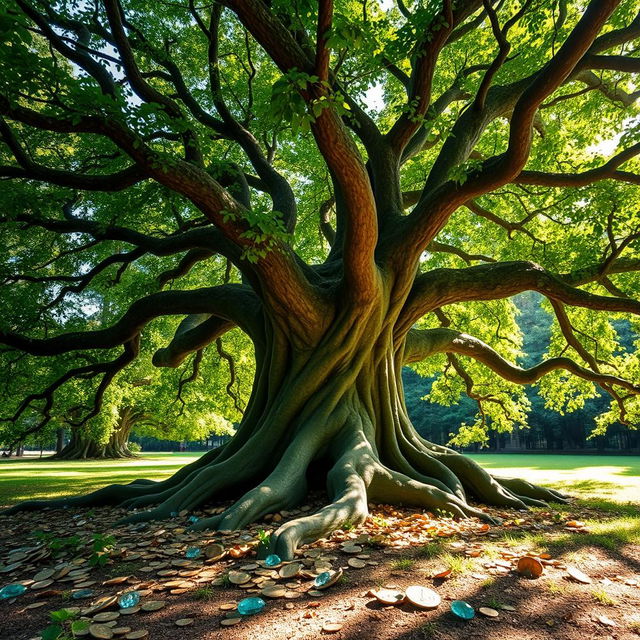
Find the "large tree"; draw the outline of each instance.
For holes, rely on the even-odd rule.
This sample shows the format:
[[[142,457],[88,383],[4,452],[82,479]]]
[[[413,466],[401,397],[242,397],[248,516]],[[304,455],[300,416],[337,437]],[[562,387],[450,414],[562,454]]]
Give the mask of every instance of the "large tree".
[[[400,373],[404,363],[425,363],[423,371],[441,369],[435,395],[454,397],[462,389],[478,403],[478,422],[465,428],[469,438],[490,424],[500,430],[525,420],[526,400],[519,386],[546,379],[550,404],[575,405],[598,385],[612,396],[612,407],[600,422],[638,421],[637,356],[617,349],[612,314],[640,315],[637,299],[638,173],[637,80],[640,21],[636,0],[423,0],[380,3],[370,0],[252,0],[206,2],[2,0],[1,22],[0,127],[5,286],[2,301],[4,358],[15,368],[43,362],[59,375],[21,404],[12,417],[43,409],[41,420],[29,415],[31,431],[48,419],[59,388],[75,378],[96,386],[95,414],[110,380],[137,358],[148,329],[160,315],[181,318],[172,337],[152,357],[156,367],[190,366],[196,375],[200,354],[227,332],[238,329],[250,338],[255,355],[255,381],[235,438],[162,482],[110,486],[87,496],[18,506],[113,504],[137,510],[129,521],[156,519],[233,495],[239,499],[222,514],[198,521],[197,528],[233,529],[304,500],[309,481],[325,480],[330,503],[316,513],[286,523],[271,536],[271,549],[283,557],[343,524],[363,521],[370,501],[412,504],[461,516],[488,517],[467,499],[516,509],[563,497],[520,480],[494,478],[467,457],[419,437],[406,414]],[[516,364],[520,345],[509,298],[528,289],[544,295],[556,317],[551,353],[528,370]],[[109,292],[133,269],[125,311],[108,327],[82,330],[82,291],[111,273]],[[157,275],[168,290],[152,291]],[[55,310],[66,299],[64,320]]]

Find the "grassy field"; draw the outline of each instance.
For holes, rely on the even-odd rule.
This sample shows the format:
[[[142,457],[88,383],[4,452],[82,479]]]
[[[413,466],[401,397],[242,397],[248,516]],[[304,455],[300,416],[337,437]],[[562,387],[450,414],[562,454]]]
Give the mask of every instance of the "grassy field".
[[[0,505],[6,505],[27,499],[52,498],[73,494],[83,494],[113,483],[128,483],[140,477],[156,480],[161,480],[173,474],[176,470],[199,457],[202,453],[154,453],[144,454],[138,459],[114,460],[57,461],[36,458],[0,460]]]
[[[537,484],[554,488],[580,498],[613,500],[619,502],[633,502],[640,503],[640,456],[557,455],[535,454],[477,454],[471,456],[491,472],[504,477],[518,476]]]
[[[177,469],[198,457],[199,453],[147,453],[134,460],[51,461],[46,459],[0,460],[0,506],[31,498],[42,498],[84,493],[111,483],[127,483],[139,477],[160,480],[174,473]],[[518,476],[540,484],[551,486],[581,498],[640,503],[640,456],[594,456],[526,454],[478,454],[471,456],[493,473],[504,476]]]

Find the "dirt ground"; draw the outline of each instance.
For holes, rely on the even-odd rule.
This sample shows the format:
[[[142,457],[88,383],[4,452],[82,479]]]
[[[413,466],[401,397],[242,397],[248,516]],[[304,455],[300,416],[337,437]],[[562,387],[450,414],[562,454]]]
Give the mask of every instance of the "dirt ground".
[[[300,515],[300,510],[276,514],[242,532],[186,532],[189,519],[215,510],[178,515],[169,522],[116,526],[123,512],[113,509],[51,511],[0,517],[0,587],[21,582],[27,589],[23,595],[0,601],[0,639],[35,640],[50,623],[50,612],[67,608],[99,625],[80,632],[79,637],[222,640],[306,640],[332,636],[341,640],[494,639],[498,640],[610,638],[620,640],[640,638],[640,548],[614,536],[606,545],[580,521],[604,521],[615,516],[586,509],[575,503],[569,510],[521,512],[496,510],[504,524],[490,527],[473,520],[438,519],[414,509],[400,509],[376,505],[366,525],[337,531],[329,538],[300,550],[298,575],[281,578],[278,572],[285,566],[265,567],[255,557],[258,538],[288,518]],[[437,592],[442,600],[437,609],[423,610],[409,603],[394,606],[382,605],[371,593],[386,588],[403,591],[411,585],[421,585]],[[242,598],[260,596],[267,604],[261,613],[240,618],[234,607]],[[517,572],[520,557],[537,556],[545,571],[535,580]],[[111,597],[133,590],[139,591],[141,610],[121,611]],[[466,600],[477,612],[468,622],[455,617],[449,608],[454,600]],[[318,573],[344,571],[334,585],[320,591],[313,585]],[[568,575],[572,568],[580,569],[591,582],[582,584]],[[115,537],[113,548],[101,550],[107,532]],[[163,603],[157,611],[143,611],[150,600]],[[478,611],[483,606],[498,614],[488,618]],[[104,554],[105,566],[89,566],[99,556]],[[74,594],[88,589],[87,598],[74,599]],[[312,503],[302,508],[308,512],[321,505]],[[97,553],[93,548],[94,534],[98,534]]]

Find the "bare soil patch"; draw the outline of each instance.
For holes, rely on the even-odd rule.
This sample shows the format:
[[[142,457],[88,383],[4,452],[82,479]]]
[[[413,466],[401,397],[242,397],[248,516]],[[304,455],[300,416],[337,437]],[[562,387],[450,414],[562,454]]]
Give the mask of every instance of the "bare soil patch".
[[[345,640],[399,640],[481,638],[505,640],[611,638],[622,640],[640,637],[640,549],[619,536],[596,537],[582,521],[617,524],[616,515],[576,504],[565,510],[493,511],[504,523],[490,527],[473,519],[456,522],[414,510],[375,505],[366,525],[335,531],[331,537],[299,550],[298,571],[286,564],[270,567],[255,559],[258,540],[281,522],[300,515],[301,510],[276,514],[245,530],[234,532],[187,532],[189,518],[201,517],[216,510],[180,514],[168,522],[120,526],[115,523],[124,513],[115,509],[48,511],[0,517],[0,587],[21,582],[27,589],[23,595],[0,602],[0,638],[15,640],[37,639],[49,623],[50,611],[77,608],[77,614],[93,621],[92,633],[121,638],[146,631],[148,639],[167,640],[175,638],[254,640],[307,640],[329,636]],[[422,609],[412,604],[384,605],[371,594],[386,588],[404,593],[413,584],[437,591],[442,601],[436,609]],[[140,594],[139,612],[122,611],[115,602],[96,611],[96,605],[133,590]],[[262,612],[238,620],[237,603],[246,597],[262,597],[267,604]],[[522,556],[538,558],[544,568],[540,578],[527,578],[516,571]],[[449,608],[454,600],[465,600],[477,611],[468,622],[455,617]],[[343,570],[340,580],[321,591],[313,581],[323,572]],[[115,547],[95,553],[94,534],[115,536]],[[592,582],[583,584],[570,576],[570,568],[580,569]],[[89,566],[101,553],[106,553],[104,566]],[[486,618],[478,609],[493,609],[498,616]],[[320,506],[319,502],[302,507],[308,512]]]

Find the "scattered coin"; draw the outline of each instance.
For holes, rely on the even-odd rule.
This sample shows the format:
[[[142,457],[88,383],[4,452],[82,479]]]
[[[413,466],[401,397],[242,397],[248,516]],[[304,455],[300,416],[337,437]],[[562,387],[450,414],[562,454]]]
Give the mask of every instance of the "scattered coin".
[[[538,559],[531,556],[525,556],[520,558],[517,565],[517,570],[520,575],[531,578],[537,578],[541,576],[544,571],[544,568],[542,564]]]
[[[39,581],[38,581],[32,584],[31,587],[32,590],[36,590],[43,589],[50,586],[54,581],[51,579],[47,579]]]
[[[574,567],[569,566],[566,570],[569,576],[574,580],[583,584],[589,584],[593,581],[590,577],[580,570]]]
[[[104,624],[91,624],[88,629],[89,634],[93,637],[98,639],[105,640],[109,640],[113,637],[113,633],[112,629],[108,626]]]
[[[241,622],[242,618],[238,617],[236,618],[227,618],[220,621],[221,626],[232,626],[237,624]]]
[[[419,585],[414,585],[406,588],[406,598],[410,603],[419,608],[426,609],[433,609],[438,607],[441,602],[441,598],[439,594],[433,590]]]
[[[393,605],[402,604],[405,600],[405,595],[403,592],[390,589],[382,589],[370,592],[370,595],[377,599],[381,603],[387,605]]]
[[[297,562],[293,562],[295,563],[288,564],[281,567],[278,573],[280,578],[287,579],[293,578],[299,574],[301,570],[303,565]]]
[[[102,623],[103,622],[109,622],[115,620],[120,617],[120,613],[116,611],[112,611],[108,612],[104,612],[98,613],[93,617],[93,621]]]
[[[250,580],[251,576],[249,573],[237,571],[230,571],[228,575],[229,581],[233,584],[239,585],[244,584]]]
[[[175,621],[176,626],[183,627],[191,625],[194,621],[194,619],[192,618],[182,618]]]
[[[269,586],[261,590],[261,595],[270,598],[283,598],[286,594],[286,588],[282,586]]]

